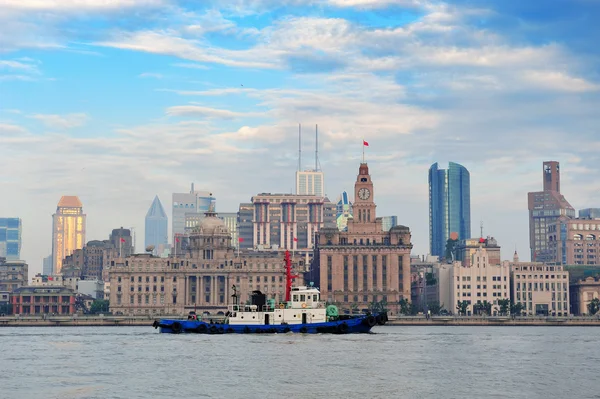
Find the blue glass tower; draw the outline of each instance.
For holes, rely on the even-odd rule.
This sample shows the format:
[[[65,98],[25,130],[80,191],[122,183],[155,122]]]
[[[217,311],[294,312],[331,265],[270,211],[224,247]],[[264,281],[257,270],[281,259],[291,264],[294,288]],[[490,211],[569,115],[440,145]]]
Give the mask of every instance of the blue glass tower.
[[[168,244],[168,218],[157,195],[147,213],[145,220],[145,247],[153,246],[152,254],[160,254]]]
[[[430,253],[435,256],[444,257],[446,244],[452,233],[456,233],[459,240],[471,238],[470,199],[470,174],[466,168],[456,163],[450,162],[447,170],[438,168],[438,163],[434,163],[429,170],[429,213],[430,235]]]
[[[0,218],[0,257],[3,257],[9,260],[20,260],[22,223],[20,218]]]

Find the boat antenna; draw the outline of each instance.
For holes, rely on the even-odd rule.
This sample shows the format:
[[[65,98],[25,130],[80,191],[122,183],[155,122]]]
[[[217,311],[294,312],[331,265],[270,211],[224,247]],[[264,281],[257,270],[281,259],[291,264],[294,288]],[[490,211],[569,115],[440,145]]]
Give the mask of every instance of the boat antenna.
[[[292,275],[292,265],[289,250],[286,250],[285,255],[285,260],[286,282],[286,290],[285,297],[286,302],[289,302],[291,299],[291,293],[293,280],[299,277],[299,275]]]

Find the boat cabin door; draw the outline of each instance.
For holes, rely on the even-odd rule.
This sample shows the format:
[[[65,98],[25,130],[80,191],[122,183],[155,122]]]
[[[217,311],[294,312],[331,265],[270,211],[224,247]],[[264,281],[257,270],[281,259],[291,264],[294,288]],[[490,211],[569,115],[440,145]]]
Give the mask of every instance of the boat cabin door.
[[[302,313],[302,324],[306,324],[307,322],[307,315],[306,313]]]
[[[269,314],[265,314],[265,325],[269,325],[270,323],[270,316]]]

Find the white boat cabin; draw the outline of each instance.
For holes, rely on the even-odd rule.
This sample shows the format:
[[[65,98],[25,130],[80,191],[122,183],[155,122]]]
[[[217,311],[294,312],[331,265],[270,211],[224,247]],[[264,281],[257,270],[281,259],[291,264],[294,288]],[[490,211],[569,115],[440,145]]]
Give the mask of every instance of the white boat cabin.
[[[302,286],[298,287],[292,287],[291,294],[291,300],[286,303],[281,303],[277,305],[273,299],[265,300],[264,294],[255,292],[252,300],[253,304],[249,305],[229,305],[229,311],[228,322],[232,325],[270,325],[320,323],[327,321],[326,311],[326,307],[324,303],[320,301],[320,291],[315,287],[311,287]]]

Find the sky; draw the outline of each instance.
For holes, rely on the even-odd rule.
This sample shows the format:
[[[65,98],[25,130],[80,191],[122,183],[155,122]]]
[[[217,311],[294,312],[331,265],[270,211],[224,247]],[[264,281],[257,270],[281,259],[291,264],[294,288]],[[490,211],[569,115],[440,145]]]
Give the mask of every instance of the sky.
[[[172,192],[187,192],[191,183],[216,195],[218,211],[232,212],[258,192],[292,192],[298,162],[297,125],[303,123],[304,166],[313,165],[314,127],[319,125],[320,163],[325,174],[326,194],[334,201],[343,190],[352,192],[361,156],[363,138],[369,142],[366,157],[374,183],[379,216],[398,215],[399,223],[411,227],[415,255],[428,253],[428,169],[433,162],[463,164],[471,173],[472,235],[477,237],[482,221],[485,236],[494,236],[502,247],[502,258],[511,258],[516,247],[522,259],[529,259],[527,192],[542,190],[542,161],[555,160],[561,163],[562,192],[575,208],[600,207],[598,172],[600,157],[600,31],[600,2],[595,0],[454,0],[229,0],[214,1],[140,0],[0,0],[0,216],[23,218],[22,258],[30,264],[30,276],[42,271],[42,259],[51,253],[52,217],[61,195],[79,195],[87,215],[87,240],[107,238],[112,228],[134,227],[138,251],[143,248],[144,217],[156,194],[170,215]]]

